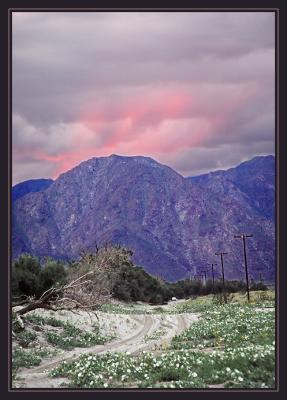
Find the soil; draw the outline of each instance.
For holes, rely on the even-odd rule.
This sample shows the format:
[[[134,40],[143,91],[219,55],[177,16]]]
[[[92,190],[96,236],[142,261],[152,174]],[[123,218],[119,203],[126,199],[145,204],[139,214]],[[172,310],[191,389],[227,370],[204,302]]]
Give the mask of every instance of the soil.
[[[62,351],[58,354],[50,358],[43,359],[39,366],[31,368],[22,368],[18,370],[17,377],[13,383],[13,388],[54,388],[67,387],[69,381],[64,378],[50,378],[47,373],[60,364],[64,361],[73,360],[86,353],[102,354],[108,351],[113,351],[128,352],[132,355],[137,356],[143,351],[152,351],[156,352],[163,347],[167,346],[173,337],[189,327],[191,323],[195,321],[199,318],[199,314],[137,314],[126,315],[98,312],[99,321],[96,317],[83,312],[76,314],[69,312],[53,312],[41,310],[41,316],[53,316],[58,319],[67,320],[75,325],[90,331],[93,329],[93,323],[99,323],[102,335],[115,335],[116,339],[101,345],[85,348],[76,348],[70,351]],[[164,309],[175,305],[171,305],[163,306]]]

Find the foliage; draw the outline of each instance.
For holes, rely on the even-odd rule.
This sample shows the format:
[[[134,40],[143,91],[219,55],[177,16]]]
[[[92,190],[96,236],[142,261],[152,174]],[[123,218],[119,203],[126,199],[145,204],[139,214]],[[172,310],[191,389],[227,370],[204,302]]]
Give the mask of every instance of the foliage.
[[[98,325],[94,325],[93,333],[85,331],[75,326],[69,322],[59,320],[53,317],[43,317],[37,314],[30,314],[25,317],[25,321],[28,321],[33,324],[42,326],[47,325],[56,328],[62,328],[59,330],[52,330],[46,331],[45,335],[47,342],[63,349],[70,350],[76,347],[89,347],[98,344],[104,344],[113,337],[104,337],[100,332]]]
[[[45,335],[48,342],[59,347],[63,349],[70,350],[76,347],[89,347],[98,344],[104,344],[108,340],[112,338],[105,337],[100,334],[99,331],[92,333],[84,331],[67,322],[63,326],[62,331],[58,333],[49,331]]]
[[[213,293],[213,294],[222,293],[223,289],[222,280],[215,280],[214,286],[212,280],[207,280],[205,285],[201,280],[192,280],[186,279],[174,283],[168,284],[169,289],[172,296],[179,298],[187,298],[195,296],[206,295]],[[230,281],[225,281],[225,287],[226,293],[234,293],[240,291],[245,290],[245,284],[241,281],[232,280]]]
[[[96,253],[83,253],[80,258],[80,259],[70,265],[68,272],[68,282],[70,282],[72,287],[65,290],[65,297],[79,306],[82,306],[96,309],[103,303],[110,299],[115,286],[117,282],[122,269],[131,264],[130,258],[132,254],[132,252],[120,246],[108,246],[98,249]],[[72,285],[73,282],[77,283],[76,285]]]
[[[42,293],[50,288],[55,285],[62,285],[66,283],[67,279],[67,272],[64,266],[61,262],[48,258],[45,262],[42,269],[41,270],[39,278],[40,282],[40,289]]]
[[[12,266],[12,295],[15,296],[28,295],[26,296],[34,295],[38,295],[41,289],[39,277],[40,276],[41,268],[38,258],[32,256],[28,254],[22,254],[19,258],[15,260]]]
[[[97,355],[89,354],[81,356],[78,360],[71,362],[65,362],[50,372],[52,377],[64,376],[69,378],[71,382],[70,387],[83,388],[127,387],[131,385],[137,387],[151,387],[174,388],[180,387],[195,388],[206,388],[213,384],[222,384],[226,387],[234,386],[244,388],[252,387],[263,388],[274,388],[274,345],[254,345],[256,346],[241,347],[230,349],[225,352],[217,351],[210,353],[199,352],[187,350],[172,351],[156,356],[151,353],[144,353],[137,358],[123,353],[107,353],[103,355]]]
[[[20,346],[24,347],[25,348],[29,347],[30,344],[35,341],[37,337],[35,333],[30,331],[24,330],[17,334],[17,340]]]
[[[21,367],[24,367],[29,368],[33,366],[38,366],[41,362],[43,357],[46,357],[54,353],[46,349],[38,349],[28,350],[20,348],[17,348],[13,350],[12,355],[12,377],[15,378],[17,370]]]
[[[132,253],[124,248],[119,246],[107,246],[103,248],[97,249],[96,253],[83,253],[78,260],[70,264],[66,271],[57,263],[49,259],[38,277],[41,284],[41,291],[38,287],[38,293],[33,296],[25,297],[27,298],[19,303],[24,307],[15,311],[18,316],[23,315],[33,310],[40,308],[50,309],[55,311],[65,309],[69,310],[76,309],[85,309],[96,310],[103,303],[110,299],[114,287],[122,267],[129,265]],[[53,286],[49,287],[50,285],[54,278]]]
[[[134,266],[130,259],[132,252],[120,246],[107,246],[99,249],[94,253],[83,253],[79,259],[65,267],[61,262],[46,258],[41,268],[39,259],[26,254],[21,255],[13,264],[12,271],[12,293],[14,297],[22,295],[39,297],[45,291],[52,287],[60,286],[86,276],[85,284],[80,283],[65,292],[71,300],[85,306],[89,304],[98,307],[113,295],[117,299],[129,302],[141,301],[156,305],[164,304],[173,297],[180,299],[186,299],[209,294],[218,294],[218,299],[222,297],[223,289],[221,280],[217,280],[213,283],[209,278],[205,285],[202,281],[185,279],[174,283],[170,283],[150,275],[140,267]],[[245,292],[245,282],[233,280],[224,282],[226,293]],[[261,282],[253,282],[250,290],[267,290],[266,286]]]
[[[212,280],[207,280],[206,284],[199,280],[191,280],[187,279],[172,283],[167,282],[161,279],[158,279],[150,275],[141,268],[130,265],[123,269],[115,286],[114,291],[114,298],[128,302],[142,301],[152,304],[163,304],[170,300],[173,297],[180,299],[194,298],[198,296],[213,294],[218,295],[218,299],[223,296],[223,288],[221,280],[216,280],[213,285]],[[226,297],[230,298],[229,294],[239,292],[245,292],[246,287],[244,282],[240,281],[232,280],[230,281],[225,281],[225,285]],[[251,290],[261,290],[261,288],[267,289],[266,286],[261,283],[254,283]]]
[[[232,346],[238,346],[246,342],[250,344],[258,344],[263,345],[272,343],[274,339],[274,311],[262,312],[255,312],[253,307],[245,306],[240,306],[237,304],[227,304],[229,305],[218,306],[212,310],[205,312],[198,322],[192,323],[191,327],[182,334],[173,338],[172,344],[175,349],[189,348],[222,346],[226,348]]]
[[[67,273],[64,266],[61,262],[46,258],[42,266],[38,258],[27,254],[22,254],[19,258],[14,261],[12,267],[12,295],[14,298],[24,296],[33,296],[38,297],[45,291],[55,285],[65,283]]]
[[[164,282],[158,280],[154,277],[150,275],[141,268],[130,265],[126,265],[122,270],[113,291],[114,296],[120,300],[129,301],[140,301],[147,302],[153,304],[161,304],[169,300],[171,295],[167,286]]]
[[[81,388],[115,388],[119,387],[166,388],[207,388],[211,385],[220,385],[224,387],[245,388],[274,388],[275,380],[274,376],[275,372],[274,311],[260,311],[254,312],[254,307],[235,304],[229,304],[220,306],[214,306],[214,310],[204,312],[202,319],[195,323],[181,335],[177,336],[172,343],[173,349],[159,355],[143,352],[135,358],[127,353],[107,353],[103,355],[85,354],[77,360],[63,363],[58,367],[51,371],[51,377],[64,376],[70,379],[70,387]],[[210,346],[214,351],[200,351]]]

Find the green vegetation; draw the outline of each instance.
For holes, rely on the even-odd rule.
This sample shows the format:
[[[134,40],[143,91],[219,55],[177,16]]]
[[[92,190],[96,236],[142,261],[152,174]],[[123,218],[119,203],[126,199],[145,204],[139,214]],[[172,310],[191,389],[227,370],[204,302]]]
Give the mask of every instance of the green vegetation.
[[[246,295],[239,293],[233,295],[230,304],[217,305],[211,295],[202,297],[175,305],[174,312],[182,311],[181,307],[187,307],[189,311],[200,310],[202,315],[198,321],[180,335],[174,337],[169,348],[162,351],[159,356],[144,351],[137,358],[126,353],[108,353],[104,355],[95,355],[89,354],[81,356],[78,360],[63,363],[51,372],[52,377],[61,376],[68,377],[70,381],[70,387],[95,388],[141,387],[146,388],[207,388],[215,386],[225,388],[258,388],[263,389],[275,387],[275,314],[274,309],[268,309],[274,302],[274,291],[266,292],[251,292],[251,304],[247,303]],[[156,330],[153,335],[145,337],[145,341],[157,339],[165,332]],[[131,309],[143,306],[134,305]]]
[[[12,355],[12,377],[15,378],[17,370],[21,367],[24,367],[29,368],[33,366],[38,366],[41,362],[43,357],[46,357],[51,355],[55,353],[51,351],[46,349],[35,349],[31,350],[19,348],[17,348],[13,350]]]
[[[17,334],[17,340],[20,346],[25,348],[29,347],[30,344],[36,340],[37,336],[34,332],[23,330]]]
[[[33,296],[38,297],[45,291],[51,287],[66,282],[67,273],[64,264],[58,261],[55,261],[50,258],[46,258],[42,266],[39,259],[28,254],[22,254],[19,258],[14,261],[12,267],[12,296],[19,299],[26,296]]]
[[[131,265],[128,265],[123,268],[121,273],[114,288],[113,294],[117,299],[129,302],[141,301],[156,305],[164,304],[173,297],[180,299],[186,299],[191,297],[204,296],[210,294],[222,294],[223,291],[222,280],[216,280],[213,287],[212,280],[207,280],[206,284],[198,280],[191,280],[187,279],[179,281],[175,283],[169,283],[163,280],[154,277],[145,272],[142,268]],[[245,292],[246,287],[245,282],[233,280],[225,282],[225,289],[227,294],[239,292]],[[253,282],[251,285],[250,290],[259,290],[264,291],[268,289],[262,282]]]
[[[243,346],[245,342],[247,346],[253,344],[265,346],[272,344],[274,340],[274,326],[275,314],[274,310],[266,310],[266,312],[255,312],[253,307],[245,306],[241,306],[238,304],[229,304],[224,306],[219,306],[210,311],[205,311],[199,321],[193,323],[191,327],[182,334],[173,338],[172,345],[173,349],[185,349],[212,347],[220,346],[226,348]]]
[[[14,299],[29,296],[39,297],[42,293],[50,288],[78,278],[90,274],[84,290],[73,289],[72,296],[82,295],[88,305],[105,312],[120,314],[155,314],[200,313],[199,319],[180,335],[174,337],[171,343],[161,341],[156,347],[159,355],[143,352],[137,358],[127,353],[107,353],[103,355],[84,354],[77,360],[63,363],[51,372],[52,377],[60,376],[69,377],[70,387],[83,388],[135,387],[186,388],[230,387],[239,388],[274,388],[275,364],[275,314],[274,310],[275,292],[269,290],[261,283],[251,283],[251,302],[247,301],[244,282],[226,280],[226,293],[223,293],[221,281],[216,281],[214,287],[209,279],[205,285],[199,280],[184,280],[174,283],[169,283],[148,274],[141,268],[133,266],[129,259],[131,253],[119,247],[112,247],[93,254],[85,254],[80,260],[68,266],[50,259],[45,259],[42,266],[37,258],[22,254],[13,264],[12,279],[12,294]],[[18,368],[39,365],[42,358],[54,354],[56,348],[70,350],[76,347],[88,347],[105,343],[113,338],[101,335],[98,324],[93,326],[93,331],[85,330],[66,321],[28,312],[20,318],[13,312],[12,318],[13,340],[13,362],[12,373],[15,380]],[[168,325],[163,325],[142,340],[147,343],[159,339],[167,333]],[[105,303],[111,294],[123,302],[119,304]],[[184,300],[164,306],[173,297]],[[100,301],[94,302],[99,293],[103,295]],[[58,298],[63,301],[68,299],[61,293]],[[90,275],[95,270],[98,274]],[[111,264],[106,262],[112,258]],[[227,305],[223,298],[227,297]],[[43,349],[42,342],[47,348]],[[101,268],[108,265],[107,269]]]
[[[213,387],[230,388],[255,388],[266,389],[275,387],[275,310],[269,307],[274,306],[274,291],[251,292],[251,304],[247,303],[246,295],[242,293],[233,294],[230,298],[230,303],[221,305],[214,301],[214,297],[210,295],[200,297],[175,304],[170,310],[172,313],[200,311],[201,317],[181,334],[174,337],[170,345],[157,348],[158,355],[148,352],[143,352],[138,356],[133,356],[128,353],[109,352],[102,355],[86,354],[73,361],[64,362],[50,373],[51,377],[68,377],[70,388],[123,388],[128,387],[151,388],[208,388]],[[99,332],[99,327],[95,324],[93,333],[82,330],[67,322],[33,313],[29,313],[23,319],[28,328],[24,330],[19,327],[16,340],[25,332],[31,332],[34,327],[42,328],[49,326],[42,333],[48,342],[63,349],[70,349],[75,346],[89,347],[91,345],[105,342],[107,338],[102,338]],[[50,353],[40,348],[30,349],[20,347],[13,350],[13,374],[14,378],[19,367],[39,365],[41,359]],[[154,310],[157,314],[164,311],[164,307],[148,307],[143,304],[128,304],[120,305],[108,304],[116,313],[121,309],[124,313]],[[151,334],[144,337],[144,342],[160,339],[165,333],[163,326]]]
[[[274,307],[275,303],[275,294],[274,290],[270,290],[266,291],[250,291],[250,303],[248,303],[247,297],[246,293],[235,293],[227,295],[227,299],[229,304],[247,305],[249,307],[258,307],[263,308]],[[201,296],[195,298],[189,299],[182,303],[176,304],[175,305],[172,311],[176,313],[182,313],[203,312],[209,310],[215,309],[224,303],[218,299],[219,294],[215,295],[211,295]]]
[[[55,327],[63,327],[65,326],[65,322],[57,319],[53,317],[43,317],[37,314],[27,314],[25,317],[25,321],[27,321],[36,325],[41,325],[39,326],[48,325]]]
[[[98,344],[104,344],[108,340],[112,339],[112,337],[104,337],[100,332],[99,325],[93,324],[93,332],[88,332],[78,328],[68,322],[57,319],[53,317],[44,317],[37,314],[30,313],[23,316],[24,328],[16,318],[15,314],[12,315],[12,321],[14,337],[13,339],[12,364],[12,378],[15,379],[17,371],[21,367],[30,367],[39,365],[44,357],[53,355],[58,352],[57,347],[65,350],[70,350],[76,347],[89,347]],[[38,340],[38,335],[41,333],[42,341]],[[38,343],[42,343],[41,347]],[[51,345],[56,347],[53,349]]]
[[[113,258],[109,256],[109,262],[112,263],[112,268],[107,272],[106,276],[105,287],[110,286],[114,298],[127,302],[135,302],[139,301],[157,305],[164,304],[173,297],[180,299],[194,298],[200,296],[211,294],[218,294],[222,293],[223,289],[221,280],[216,280],[213,287],[212,281],[208,279],[205,285],[201,280],[191,280],[187,279],[172,283],[167,282],[162,279],[152,276],[139,267],[133,265],[129,258],[132,252],[118,246],[110,246],[108,254],[113,254]],[[46,290],[54,286],[60,285],[66,282],[70,278],[74,278],[91,270],[105,254],[104,249],[95,254],[84,254],[80,260],[71,263],[65,266],[63,263],[47,258],[43,261],[41,266],[39,259],[23,253],[18,259],[14,261],[12,268],[12,294],[14,298],[33,295],[37,298]],[[246,292],[245,282],[233,280],[225,282],[226,293]],[[261,282],[252,282],[249,290],[258,291],[264,291],[268,288]],[[94,288],[89,290],[97,290],[97,283],[103,279],[97,279],[94,283]],[[118,271],[116,275],[118,275],[113,277],[112,271]]]
[[[51,371],[51,377],[64,376],[70,379],[70,387],[93,388],[142,387],[151,388],[155,387],[166,388],[206,388],[214,386],[229,388],[274,388],[275,382],[275,372],[274,311],[260,308],[255,311],[253,306],[234,304],[215,306],[212,311],[204,311],[201,319],[180,335],[174,338],[170,349],[158,355],[146,352],[135,358],[127,353],[107,353],[103,355],[97,355],[89,354],[81,356],[78,360],[63,363],[58,367]]]
[[[151,353],[143,353],[140,357],[135,357],[122,353],[108,353],[102,356],[89,354],[81,356],[77,361],[63,363],[51,372],[52,377],[64,376],[70,379],[70,387],[93,388],[126,387],[133,386],[138,387],[185,388],[207,388],[211,385],[221,384],[225,387],[252,388],[274,388],[274,345],[266,345],[244,346],[222,352],[218,351],[207,353],[187,350],[173,351],[156,356]]]
[[[60,333],[52,332],[46,332],[45,336],[48,342],[54,345],[66,350],[70,350],[76,347],[88,347],[99,344],[103,344],[112,338],[110,337],[106,337],[102,336],[99,332],[93,333],[87,332],[82,330],[67,322],[66,322],[61,332]]]
[[[123,268],[115,286],[113,291],[114,297],[127,302],[134,301],[140,301],[147,302],[153,304],[162,304],[170,299],[170,294],[167,285],[162,281],[160,281],[150,275],[141,268],[130,265],[128,265]]]
[[[95,325],[93,327],[93,333],[85,331],[81,329],[76,327],[71,323],[59,320],[53,317],[49,317],[45,318],[35,314],[25,316],[27,317],[24,319],[35,325],[41,326],[46,325],[56,328],[61,328],[56,331],[49,330],[45,332],[45,337],[48,343],[66,350],[70,350],[76,347],[88,347],[99,344],[103,344],[112,339],[112,337],[105,337],[100,334],[99,326]]]
[[[145,335],[144,340],[146,342],[159,339],[160,338],[168,332],[164,329],[159,329],[157,330],[150,335]]]
[[[12,296],[29,295],[33,295],[39,293],[40,287],[39,277],[41,271],[41,267],[38,259],[27,254],[23,254],[13,263],[12,268]]]

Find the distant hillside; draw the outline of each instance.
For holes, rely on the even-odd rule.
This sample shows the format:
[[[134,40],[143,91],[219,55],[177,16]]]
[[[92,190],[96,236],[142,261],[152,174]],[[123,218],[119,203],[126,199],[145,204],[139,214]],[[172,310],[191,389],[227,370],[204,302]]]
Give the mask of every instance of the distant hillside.
[[[13,202],[29,193],[36,192],[40,192],[46,189],[53,183],[53,179],[32,179],[34,180],[29,180],[19,183],[12,187],[12,200]]]
[[[227,187],[228,183],[231,183],[235,186],[248,197],[248,201],[252,207],[265,217],[274,221],[275,221],[275,160],[273,156],[269,155],[264,157],[256,157],[251,160],[244,162],[238,166],[224,171],[217,171],[195,177],[188,178],[191,182],[199,185],[204,190],[218,189],[218,184]]]
[[[123,244],[134,251],[134,261],[148,272],[165,278],[171,282],[203,271],[212,262],[221,262],[214,252],[227,250],[228,254],[225,259],[226,277],[230,279],[243,277],[243,258],[241,241],[233,238],[234,234],[243,232],[254,233],[254,238],[248,240],[247,247],[251,276],[258,279],[260,272],[268,280],[274,279],[275,263],[275,235],[274,218],[275,196],[275,167],[274,156],[258,157],[226,171],[219,171],[193,178],[184,178],[170,168],[146,157],[125,157],[114,155],[88,160],[62,175],[48,186],[43,192],[29,193],[15,202],[13,209],[13,258],[25,251],[35,255],[69,259],[77,256],[82,249],[94,250],[96,241],[99,245],[108,242]],[[217,267],[216,275],[220,277],[220,268]]]

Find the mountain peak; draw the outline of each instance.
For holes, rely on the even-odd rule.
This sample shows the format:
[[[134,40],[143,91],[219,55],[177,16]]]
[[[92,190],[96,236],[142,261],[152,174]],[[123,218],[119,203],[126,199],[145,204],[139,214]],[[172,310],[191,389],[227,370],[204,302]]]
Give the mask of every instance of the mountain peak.
[[[119,155],[115,154],[111,154],[108,158],[111,158],[117,160],[128,161],[132,161],[148,163],[153,164],[159,164],[157,161],[150,157],[146,156],[139,155],[129,156]]]
[[[265,279],[274,279],[274,214],[275,198],[274,167],[271,162],[247,165],[244,169],[238,167],[207,176],[203,179],[187,179],[178,174],[172,169],[144,156],[122,156],[114,154],[107,157],[92,158],[63,174],[41,194],[31,193],[13,203],[13,258],[25,251],[38,256],[49,256],[66,259],[76,257],[83,248],[93,252],[96,242],[100,245],[107,243],[114,243],[123,245],[134,252],[134,262],[142,266],[150,273],[159,275],[168,280],[174,281],[202,271],[206,264],[214,261],[214,253],[225,246],[229,254],[226,258],[227,279],[240,277],[242,261],[242,248],[234,239],[234,233],[247,232],[253,233],[253,238],[249,240],[250,273],[252,278],[257,279],[258,273],[262,271]]]

